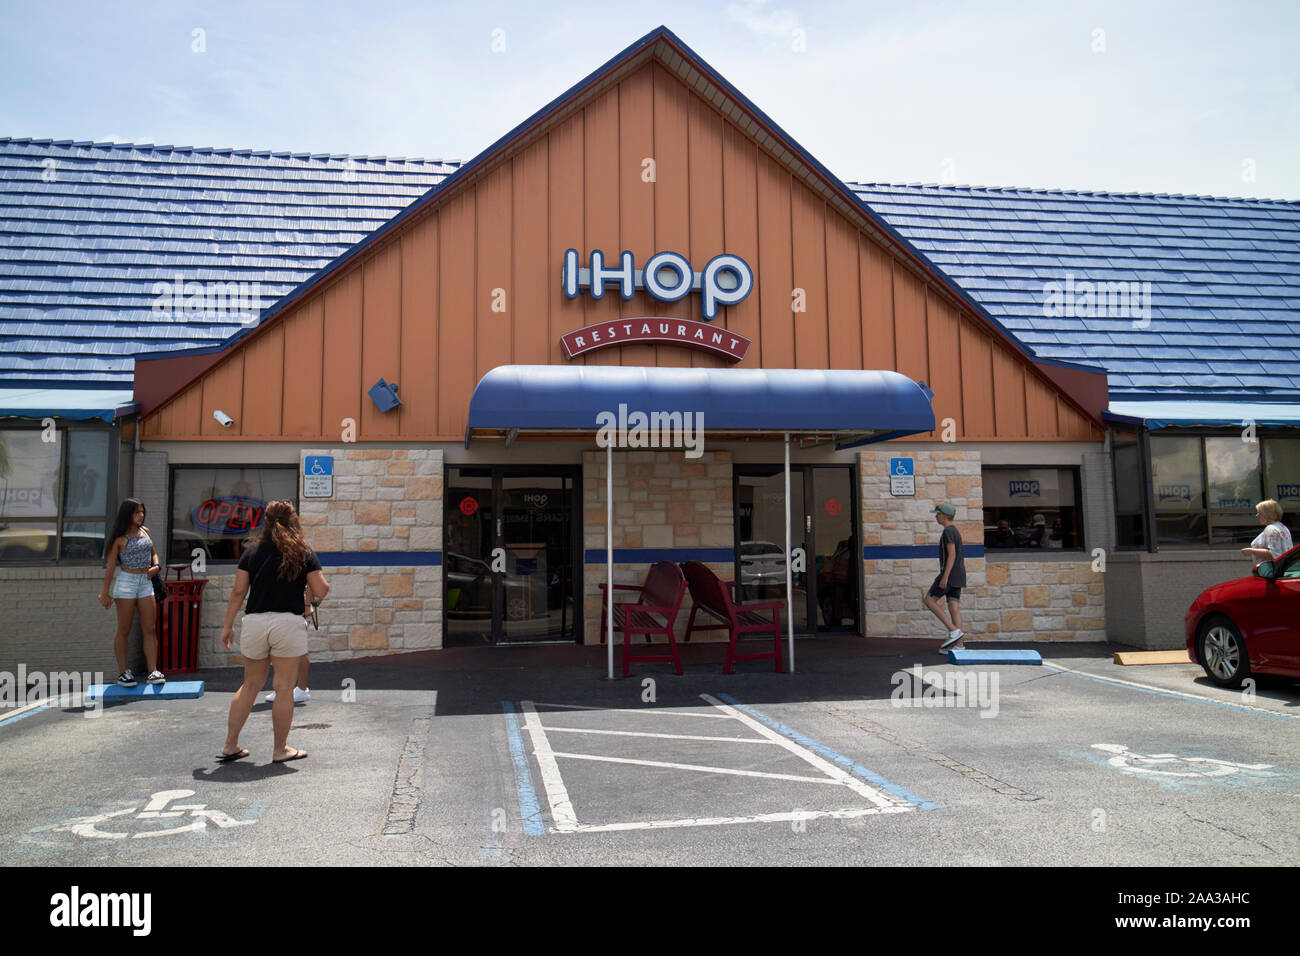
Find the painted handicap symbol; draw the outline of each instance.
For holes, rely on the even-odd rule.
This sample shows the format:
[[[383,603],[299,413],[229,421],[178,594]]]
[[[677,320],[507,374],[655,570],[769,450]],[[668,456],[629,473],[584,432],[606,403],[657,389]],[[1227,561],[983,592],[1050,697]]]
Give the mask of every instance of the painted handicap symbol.
[[[319,459],[313,459],[310,473],[313,475],[324,475],[325,472]]]
[[[905,476],[909,474],[909,472],[904,461],[900,459],[897,461],[897,465],[895,470],[895,474],[901,476]]]
[[[153,793],[143,808],[138,811],[133,807],[76,818],[54,828],[55,832],[69,832],[88,839],[106,839],[149,838],[205,830],[210,823],[221,829],[252,825],[256,820],[236,820],[221,811],[208,809],[205,804],[181,804],[172,802],[194,796],[193,790],[167,790]],[[194,818],[177,826],[160,829],[150,829],[129,833],[113,829],[107,830],[100,829],[99,825],[115,819],[124,824],[126,819],[139,820],[183,819],[187,816]]]
[[[1248,764],[1202,757],[1186,757],[1168,753],[1145,755],[1130,751],[1126,746],[1117,744],[1093,744],[1092,748],[1112,755],[1105,761],[1111,766],[1124,772],[1170,778],[1190,778],[1201,779],[1233,776],[1248,777],[1273,777],[1274,764]]]

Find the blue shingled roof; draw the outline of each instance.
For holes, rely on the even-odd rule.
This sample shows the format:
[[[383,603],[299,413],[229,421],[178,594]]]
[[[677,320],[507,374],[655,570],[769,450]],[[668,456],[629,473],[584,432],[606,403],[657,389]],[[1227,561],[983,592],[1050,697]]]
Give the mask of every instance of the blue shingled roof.
[[[1112,397],[1184,397],[1300,400],[1300,203],[1291,201],[952,186],[848,183],[852,190],[1040,357],[1105,366]],[[1063,315],[1067,282],[1081,308]],[[1120,296],[1120,283],[1138,283],[1136,301]],[[1093,284],[1092,314],[1087,314],[1087,286]]]
[[[249,150],[0,138],[0,386],[132,387],[134,353],[219,345],[246,324],[245,306],[268,307],[401,211],[458,167],[455,161],[333,155]],[[206,296],[185,300],[193,314],[177,315],[162,302],[156,283],[175,281],[201,284]],[[232,308],[228,283],[242,283],[248,298]]]

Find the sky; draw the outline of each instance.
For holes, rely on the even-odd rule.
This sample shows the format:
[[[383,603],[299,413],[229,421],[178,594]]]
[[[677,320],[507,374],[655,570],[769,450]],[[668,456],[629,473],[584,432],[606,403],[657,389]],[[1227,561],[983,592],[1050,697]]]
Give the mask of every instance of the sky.
[[[647,2],[321,2],[0,0],[0,136],[229,147],[467,160],[648,31],[665,24],[832,172],[847,181],[944,183],[1300,199],[1300,0],[1207,2],[794,2],[763,0]]]

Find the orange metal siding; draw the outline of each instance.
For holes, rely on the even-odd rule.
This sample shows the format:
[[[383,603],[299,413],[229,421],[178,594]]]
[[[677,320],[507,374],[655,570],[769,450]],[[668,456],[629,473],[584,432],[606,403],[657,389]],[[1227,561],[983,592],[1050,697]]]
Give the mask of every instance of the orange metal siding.
[[[337,273],[147,417],[143,438],[339,440],[345,418],[357,421],[356,439],[454,441],[463,437],[469,398],[478,379],[497,364],[565,363],[559,335],[573,329],[626,316],[699,317],[699,295],[668,305],[639,294],[626,304],[610,289],[598,303],[586,293],[566,301],[559,282],[564,251],[601,249],[612,262],[627,248],[641,267],[653,251],[681,251],[697,270],[723,250],[744,258],[755,271],[756,289],[743,303],[722,310],[716,322],[753,340],[744,367],[895,369],[934,388],[936,419],[954,418],[959,439],[1100,439],[1097,427],[955,299],[815,193],[730,120],[654,61],[571,109],[416,216],[397,234]],[[673,345],[608,347],[575,360],[584,364],[727,366],[725,360]],[[381,376],[399,384],[403,407],[379,414],[364,392]],[[224,430],[211,417],[218,406],[237,420]],[[803,289],[805,312],[792,312],[794,289]],[[654,161],[654,182],[646,181],[646,159]]]

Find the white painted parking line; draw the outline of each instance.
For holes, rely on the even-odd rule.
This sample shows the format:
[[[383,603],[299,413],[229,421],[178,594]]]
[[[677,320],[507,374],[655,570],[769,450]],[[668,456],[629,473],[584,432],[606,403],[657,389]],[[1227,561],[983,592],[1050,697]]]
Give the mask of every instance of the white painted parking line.
[[[751,823],[791,822],[818,819],[849,819],[871,815],[907,812],[915,807],[898,806],[890,808],[875,807],[825,811],[803,811],[781,812],[748,816],[693,818],[590,825],[578,825],[570,832],[581,832],[586,833],[728,825]]]
[[[628,714],[639,716],[645,715],[716,719],[729,720],[728,715],[712,713],[700,710],[680,711],[656,708],[616,708],[582,705],[562,704],[534,702],[536,707],[599,711],[606,713]]]
[[[669,734],[646,732],[564,727],[556,727],[552,726],[546,728],[547,733],[566,732],[589,734],[638,737],[719,742],[740,743],[749,743],[770,745],[775,742],[766,739],[694,735],[680,734]]]
[[[839,785],[839,781],[823,777],[815,777],[709,766],[628,758],[560,752],[553,752],[553,756],[584,760],[685,770],[718,774],[767,778],[818,784]]]
[[[1300,715],[1290,715],[1265,708],[1242,703],[1225,701],[1202,695],[1092,673],[1045,661],[1043,667],[1087,679],[1131,688],[1144,692],[1210,704],[1217,707],[1262,715],[1289,721],[1300,721]]]
[[[573,829],[577,824],[573,808],[548,741],[532,701],[522,701],[521,706],[525,719],[525,728],[533,741],[534,751],[551,808],[552,819],[556,830],[562,832]]]
[[[707,694],[700,694],[703,699],[821,771],[828,776],[880,807],[914,806],[909,802],[870,785],[773,730],[747,715]]]
[[[614,709],[591,706],[524,701],[519,704],[551,809],[552,833],[590,833],[758,823],[791,822],[816,819],[849,819],[873,815],[919,810],[924,802],[881,789],[850,773],[801,744],[738,709],[707,694],[699,695],[715,712],[687,712],[653,709]],[[585,824],[579,822],[558,764],[563,759],[711,774],[735,776],[846,788],[872,805],[865,807],[844,807],[827,810],[795,810],[770,813]],[[547,732],[722,743],[777,745],[819,771],[816,776],[553,750]],[[641,716],[648,714],[700,717],[733,721],[758,735],[739,737],[693,735],[571,727],[543,727],[537,707],[570,711],[585,710]],[[870,776],[870,772],[851,764],[857,771]],[[847,759],[826,751],[848,765]],[[821,746],[800,738],[814,748]]]

